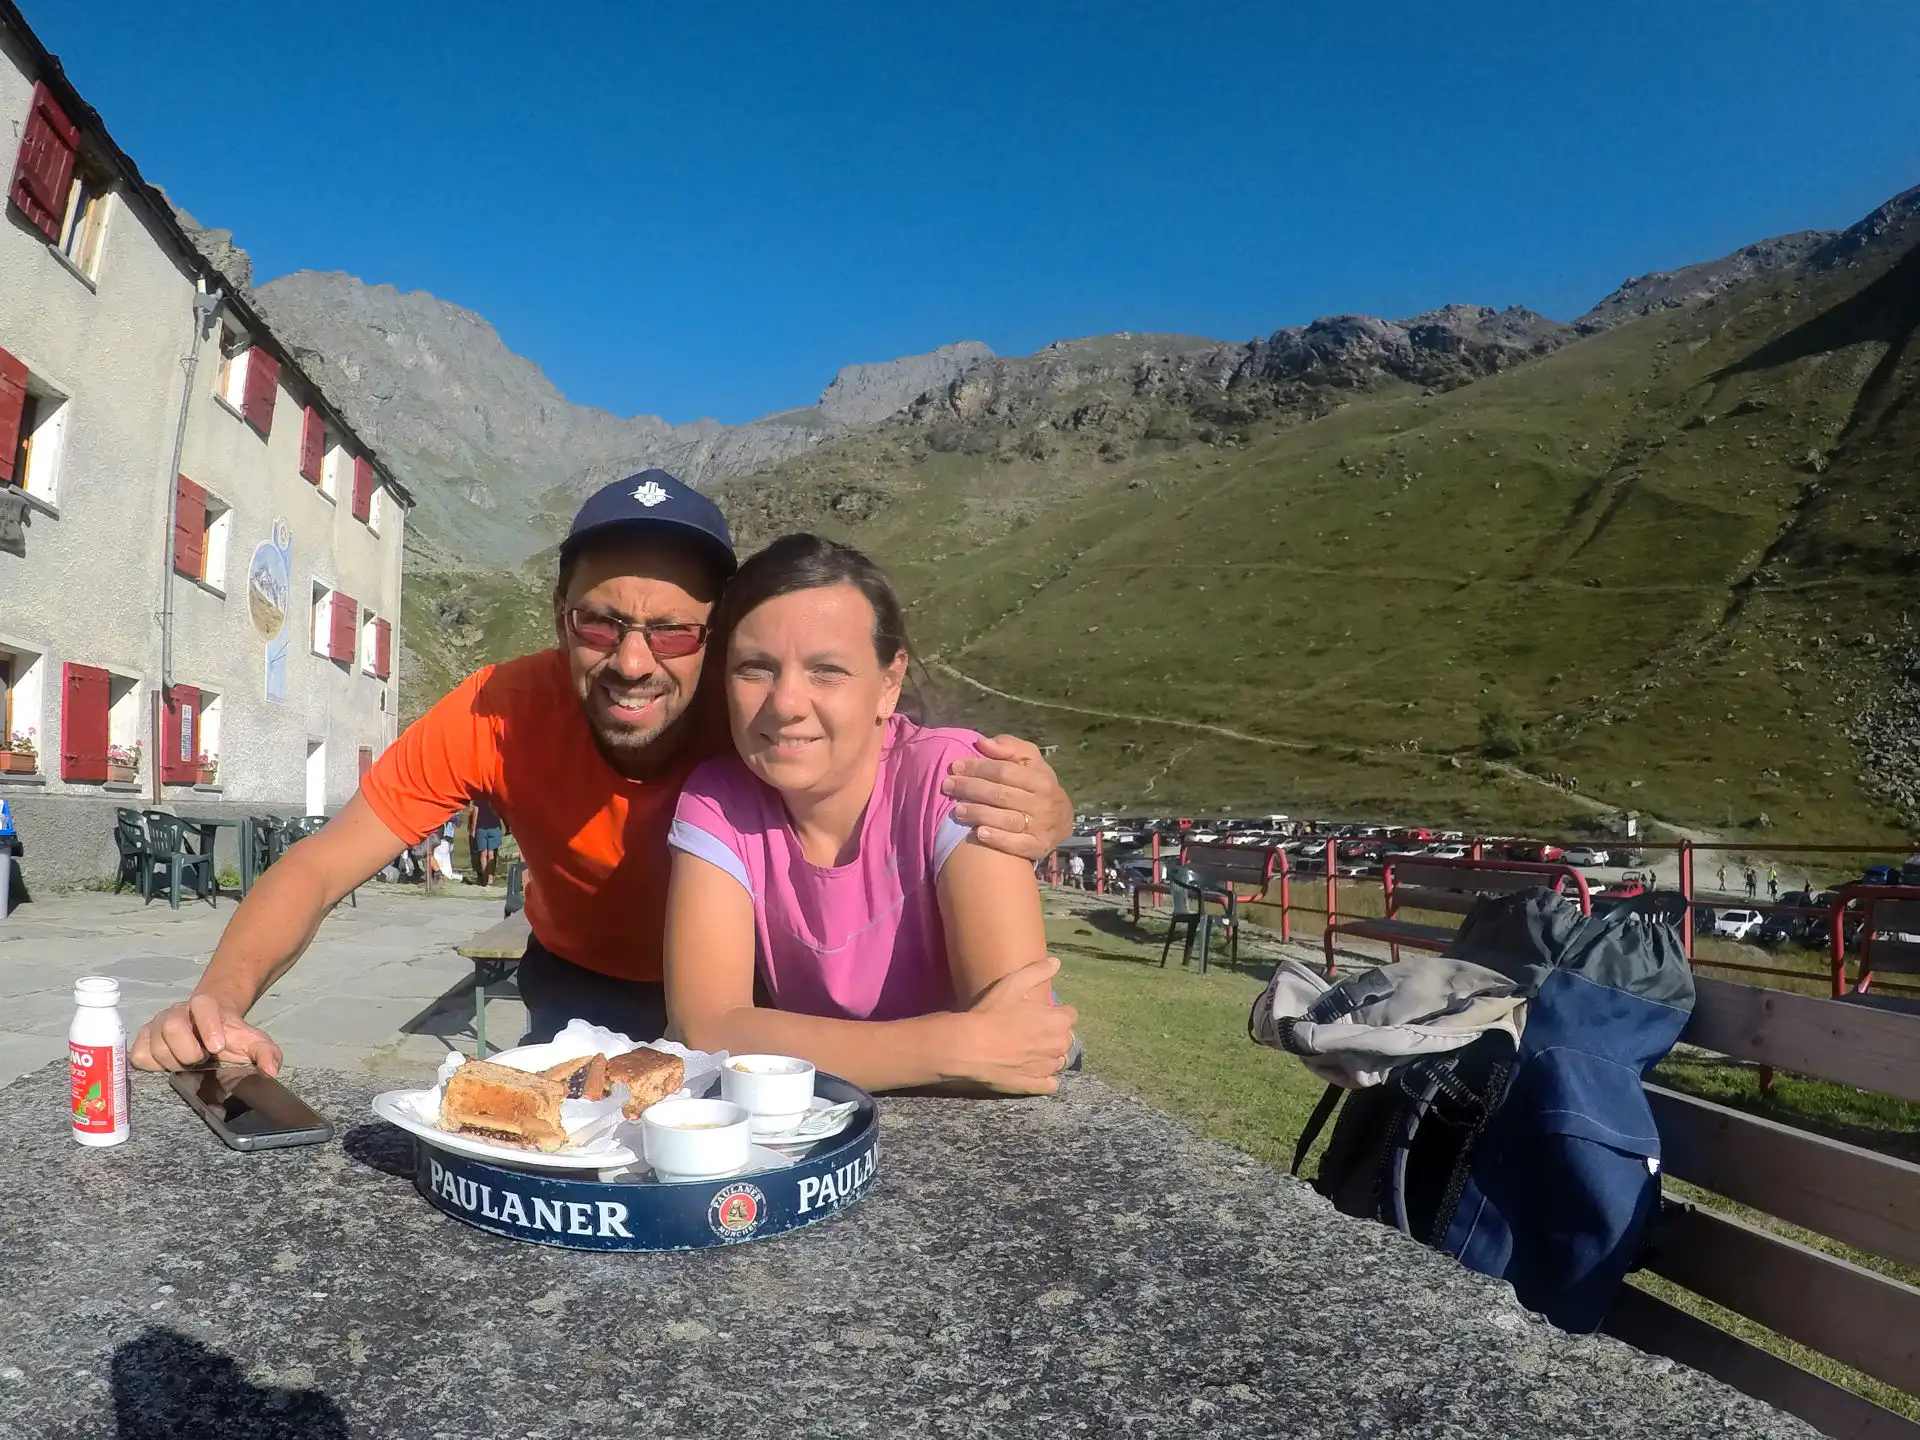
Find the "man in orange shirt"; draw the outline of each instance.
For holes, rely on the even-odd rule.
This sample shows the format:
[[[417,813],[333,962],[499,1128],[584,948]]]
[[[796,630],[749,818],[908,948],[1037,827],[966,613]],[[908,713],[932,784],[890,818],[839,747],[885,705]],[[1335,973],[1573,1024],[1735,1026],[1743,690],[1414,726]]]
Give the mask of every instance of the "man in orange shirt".
[[[130,1059],[144,1069],[180,1069],[214,1056],[278,1071],[280,1047],[243,1017],[262,993],[296,961],[333,905],[479,795],[513,828],[528,870],[527,913],[533,935],[517,976],[535,1041],[579,1015],[644,1040],[664,1033],[661,945],[669,864],[666,837],[681,785],[694,767],[731,744],[724,716],[699,689],[709,612],[736,564],[725,522],[714,503],[663,471],[651,470],[603,488],[584,503],[563,545],[554,597],[555,648],[481,669],[406,730],[363,779],[359,792],[319,833],[298,844],[265,873],[233,915],[192,997],[157,1014],[137,1035]],[[1033,745],[1005,737],[982,742],[984,757],[957,763],[946,784],[981,843],[1033,859],[1045,854],[1072,829],[1072,805]],[[980,1004],[1033,1006],[1031,1024],[990,1028],[1024,1053],[992,1057],[1009,1074],[1047,1080],[1066,1049],[1065,1029],[1050,1017],[1049,961],[1022,987],[997,987]]]

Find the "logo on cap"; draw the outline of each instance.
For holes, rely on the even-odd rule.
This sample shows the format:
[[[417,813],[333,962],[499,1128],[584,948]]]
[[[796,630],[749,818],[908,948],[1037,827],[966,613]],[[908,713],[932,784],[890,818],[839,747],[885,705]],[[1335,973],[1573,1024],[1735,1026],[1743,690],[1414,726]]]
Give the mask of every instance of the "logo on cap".
[[[631,497],[645,507],[651,508],[670,499],[669,492],[656,482],[649,481],[636,488]]]

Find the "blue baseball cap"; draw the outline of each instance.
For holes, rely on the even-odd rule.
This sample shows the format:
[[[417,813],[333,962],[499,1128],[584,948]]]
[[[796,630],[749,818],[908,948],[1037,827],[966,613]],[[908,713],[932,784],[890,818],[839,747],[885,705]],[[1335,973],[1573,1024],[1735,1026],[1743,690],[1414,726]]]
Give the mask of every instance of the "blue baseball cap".
[[[721,579],[729,578],[738,566],[727,525],[717,504],[663,469],[651,468],[600,488],[582,504],[561,547],[562,561],[588,538],[620,529],[639,530],[646,527],[681,533],[700,542],[718,565]]]

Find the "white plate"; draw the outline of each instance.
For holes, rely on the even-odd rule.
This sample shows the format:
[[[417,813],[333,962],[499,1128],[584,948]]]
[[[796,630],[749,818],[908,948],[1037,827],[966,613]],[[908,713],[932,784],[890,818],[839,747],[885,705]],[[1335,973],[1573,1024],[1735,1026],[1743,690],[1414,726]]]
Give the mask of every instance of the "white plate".
[[[811,1101],[809,1113],[798,1125],[787,1131],[770,1134],[753,1134],[752,1139],[755,1145],[777,1147],[810,1145],[842,1133],[852,1122],[858,1110],[858,1101],[831,1102],[817,1095]],[[834,1110],[843,1112],[827,1118]]]
[[[595,1171],[637,1164],[640,1156],[630,1147],[618,1141],[602,1141],[589,1151],[578,1153],[558,1152],[548,1153],[491,1142],[480,1137],[448,1132],[425,1117],[418,1105],[422,1099],[437,1105],[434,1090],[393,1090],[376,1095],[371,1105],[375,1115],[422,1139],[437,1148],[491,1162],[542,1169]]]

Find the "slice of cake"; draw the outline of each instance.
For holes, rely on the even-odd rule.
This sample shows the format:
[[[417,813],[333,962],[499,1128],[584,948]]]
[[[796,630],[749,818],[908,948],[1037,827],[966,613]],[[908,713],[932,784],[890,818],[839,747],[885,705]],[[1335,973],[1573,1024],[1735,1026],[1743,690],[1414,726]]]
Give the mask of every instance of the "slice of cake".
[[[439,1122],[441,1129],[551,1154],[569,1144],[560,1116],[560,1106],[567,1094],[567,1086],[556,1080],[486,1061],[472,1060],[455,1070],[445,1086]]]
[[[555,1080],[566,1087],[567,1098],[597,1101],[606,1098],[609,1088],[607,1057],[602,1053],[559,1063],[541,1072],[544,1077]]]
[[[637,1120],[645,1109],[679,1090],[685,1081],[685,1065],[680,1057],[643,1047],[610,1059],[607,1069],[607,1082],[626,1084],[630,1097],[623,1107],[623,1114],[629,1119]]]

